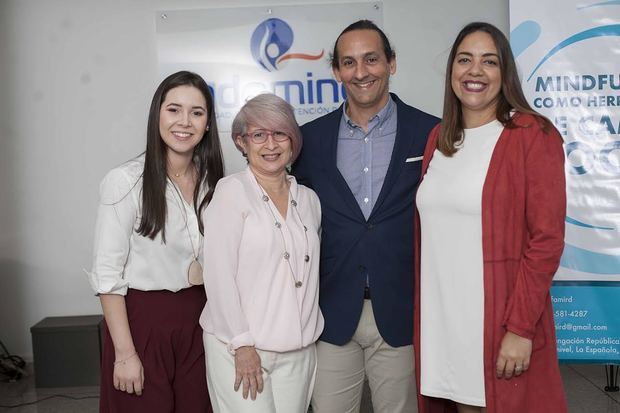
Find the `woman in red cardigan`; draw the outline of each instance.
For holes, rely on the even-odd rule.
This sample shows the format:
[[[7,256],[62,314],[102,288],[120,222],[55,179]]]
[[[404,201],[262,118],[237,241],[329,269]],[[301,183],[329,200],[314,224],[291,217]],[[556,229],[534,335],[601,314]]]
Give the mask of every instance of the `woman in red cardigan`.
[[[508,41],[498,29],[488,23],[471,23],[460,32],[453,45],[447,65],[443,121],[432,131],[425,151],[422,170],[425,175],[417,193],[416,231],[421,249],[416,251],[416,282],[415,343],[420,413],[467,412],[507,413],[566,412],[567,408],[557,360],[555,331],[549,290],[563,250],[565,206],[564,154],[560,135],[547,119],[533,111],[523,95]]]

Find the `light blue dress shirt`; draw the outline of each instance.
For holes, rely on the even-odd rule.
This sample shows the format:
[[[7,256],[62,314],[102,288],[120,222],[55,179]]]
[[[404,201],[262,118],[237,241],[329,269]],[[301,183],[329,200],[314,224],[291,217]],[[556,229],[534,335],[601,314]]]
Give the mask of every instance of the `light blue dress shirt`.
[[[390,96],[388,102],[376,115],[369,119],[367,132],[353,122],[348,116],[344,109],[339,128],[337,147],[337,166],[352,192],[365,218],[368,219],[380,193],[390,162],[395,140],[397,125],[397,112],[395,103]]]

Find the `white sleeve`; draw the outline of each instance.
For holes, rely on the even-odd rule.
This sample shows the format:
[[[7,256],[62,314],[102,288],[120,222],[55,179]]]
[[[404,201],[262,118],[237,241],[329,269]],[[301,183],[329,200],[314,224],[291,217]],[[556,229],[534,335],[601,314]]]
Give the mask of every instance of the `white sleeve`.
[[[96,224],[93,257],[93,266],[89,278],[92,287],[97,294],[113,294],[126,295],[129,283],[124,278],[124,269],[129,252],[130,238],[134,229],[138,206],[131,193],[135,186],[136,182],[130,182],[129,176],[123,171],[119,169],[114,169],[105,176],[100,185],[100,201]]]
[[[247,204],[242,183],[233,179],[227,179],[219,182],[215,189],[213,197],[204,214],[204,279],[208,302],[208,309],[211,313],[215,334],[219,339],[230,338],[227,349],[231,352],[242,346],[254,346],[254,340],[250,333],[248,323],[241,304],[237,281],[239,254],[246,214],[243,205]]]

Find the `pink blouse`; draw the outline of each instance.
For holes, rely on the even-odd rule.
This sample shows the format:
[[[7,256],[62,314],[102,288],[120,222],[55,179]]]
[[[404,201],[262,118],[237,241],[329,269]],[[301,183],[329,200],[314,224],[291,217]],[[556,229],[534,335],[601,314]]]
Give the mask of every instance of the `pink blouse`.
[[[288,176],[290,183],[289,207],[286,218],[282,217],[271,200],[267,198],[248,167],[246,170],[221,179],[216,187],[213,199],[204,213],[204,279],[208,300],[200,319],[201,325],[206,333],[211,334],[226,344],[231,353],[241,346],[253,346],[262,350],[284,352],[299,349],[315,342],[323,330],[324,321],[318,305],[319,265],[320,243],[319,239],[321,212],[318,198],[312,190],[296,183],[295,177]]]

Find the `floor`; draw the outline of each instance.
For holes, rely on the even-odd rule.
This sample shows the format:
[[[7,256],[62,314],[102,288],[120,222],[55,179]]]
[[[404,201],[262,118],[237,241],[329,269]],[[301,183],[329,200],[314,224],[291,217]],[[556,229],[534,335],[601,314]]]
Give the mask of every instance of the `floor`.
[[[0,382],[0,412],[21,413],[98,413],[98,387],[53,388],[37,389],[34,385],[34,377],[31,375],[13,383]],[[562,365],[561,369],[569,406],[569,412],[574,413],[620,413],[620,392],[610,393],[604,391],[606,380],[604,367],[600,365]],[[363,400],[362,413],[373,413],[367,391]],[[19,407],[9,407],[9,406],[22,405]]]

